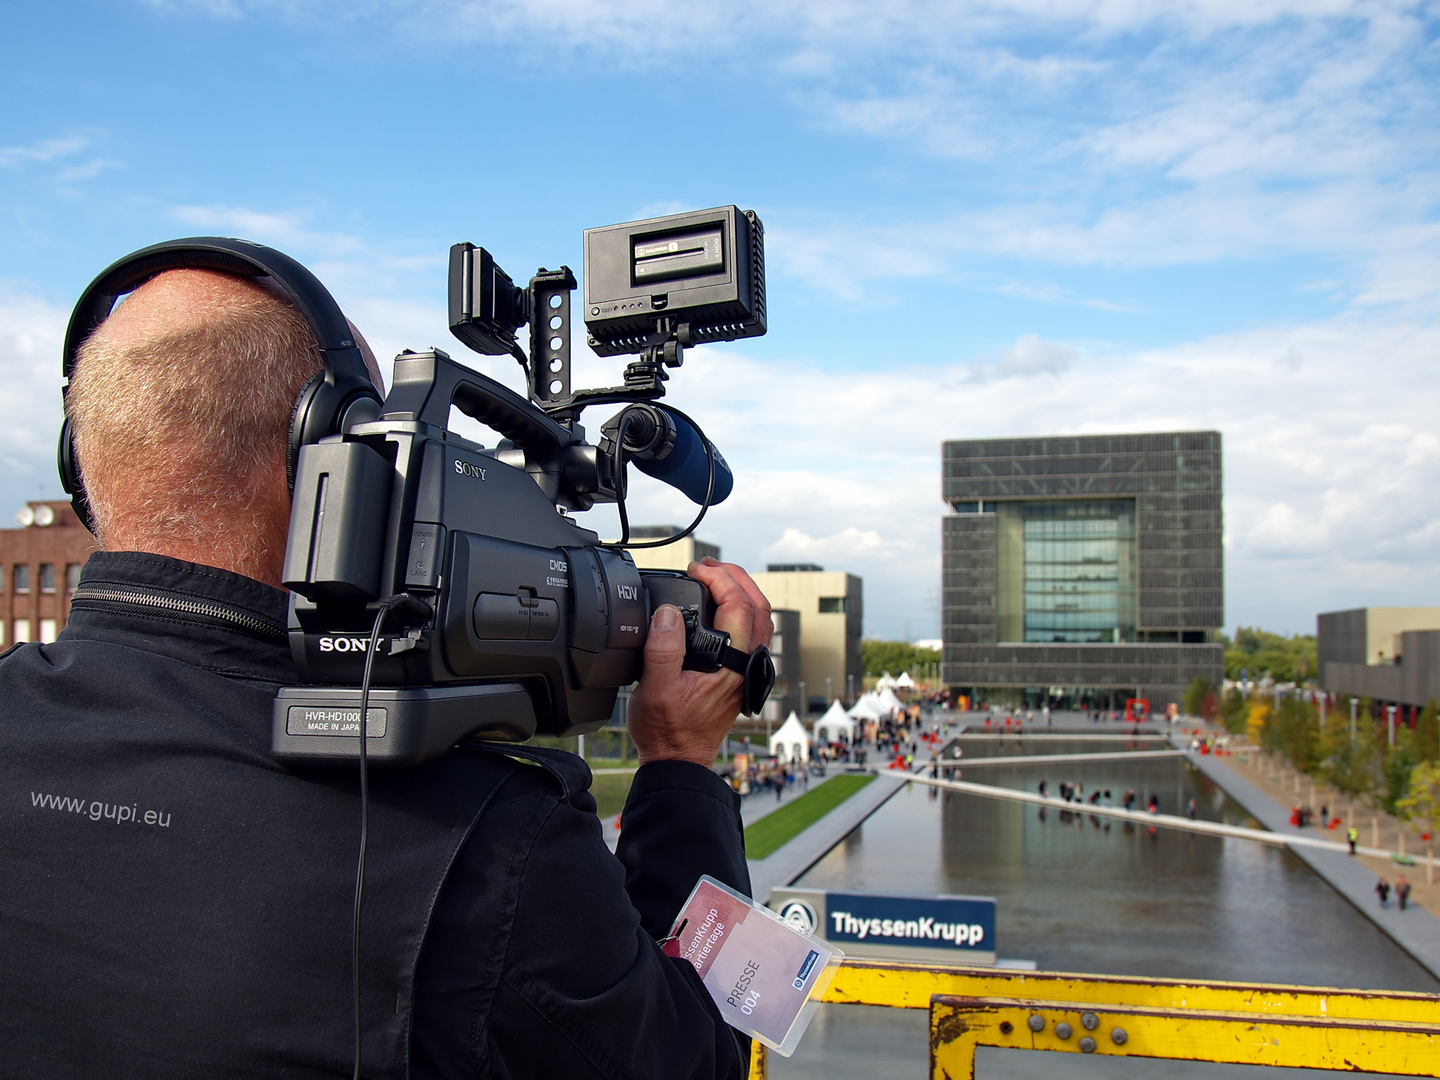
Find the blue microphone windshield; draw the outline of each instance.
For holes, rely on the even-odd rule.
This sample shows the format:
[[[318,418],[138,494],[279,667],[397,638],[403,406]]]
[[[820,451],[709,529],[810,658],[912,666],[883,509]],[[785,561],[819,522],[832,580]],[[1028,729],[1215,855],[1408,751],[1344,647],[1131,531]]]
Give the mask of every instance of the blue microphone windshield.
[[[677,428],[673,448],[663,459],[651,460],[640,458],[633,459],[633,464],[646,474],[662,481],[679,490],[697,504],[704,504],[709,475],[705,445],[697,431],[681,417],[672,412],[668,414]],[[710,444],[714,456],[715,474],[714,485],[710,500],[712,505],[722,502],[731,492],[734,483],[731,472],[721,453]]]

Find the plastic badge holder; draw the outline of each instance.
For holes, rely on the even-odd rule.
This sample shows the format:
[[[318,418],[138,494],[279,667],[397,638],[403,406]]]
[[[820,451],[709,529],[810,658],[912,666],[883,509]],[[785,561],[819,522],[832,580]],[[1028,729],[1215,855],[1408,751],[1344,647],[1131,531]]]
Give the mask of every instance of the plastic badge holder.
[[[663,946],[666,953],[689,961],[696,969],[727,1023],[786,1057],[792,1055],[844,956],[838,949],[785,923],[773,912],[707,875],[702,877],[681,910]]]

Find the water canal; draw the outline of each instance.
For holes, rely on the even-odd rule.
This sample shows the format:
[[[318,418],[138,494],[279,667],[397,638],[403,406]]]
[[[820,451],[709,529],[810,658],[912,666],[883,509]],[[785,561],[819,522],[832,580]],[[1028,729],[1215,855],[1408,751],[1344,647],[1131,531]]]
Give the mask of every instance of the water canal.
[[[997,899],[997,947],[1000,957],[1034,961],[1043,970],[1440,992],[1439,983],[1289,851],[1244,840],[1193,835],[1010,803],[909,784],[797,881],[807,887],[890,893],[983,895]],[[794,1058],[773,1067],[776,1077],[922,1076],[925,1072],[926,1016],[920,1012],[827,1005]],[[1202,819],[1245,825],[1256,824],[1207,778],[1178,759],[1001,765],[961,770],[965,780],[1035,791],[1043,778],[1054,795],[1061,780],[1083,786],[1083,796],[1109,787],[1115,805],[1133,788],[1142,807],[1153,792],[1163,813],[1181,813],[1192,796]],[[1157,1063],[984,1049],[976,1065],[979,1077],[1155,1076]],[[1160,742],[1057,738],[1031,741],[964,739],[964,758],[1165,748]],[[1165,1075],[1216,1078],[1249,1075],[1249,1068],[1164,1065]],[[1263,1070],[1267,1079],[1287,1071]]]

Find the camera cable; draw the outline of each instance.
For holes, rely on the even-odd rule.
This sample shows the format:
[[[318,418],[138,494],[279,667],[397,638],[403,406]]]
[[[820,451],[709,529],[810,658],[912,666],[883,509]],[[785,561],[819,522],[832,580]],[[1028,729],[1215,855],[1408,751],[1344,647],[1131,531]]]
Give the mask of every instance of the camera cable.
[[[408,593],[397,593],[386,598],[378,605],[364,662],[359,709],[359,723],[360,834],[357,860],[352,921],[352,996],[354,1031],[354,1080],[359,1080],[361,1072],[362,1034],[361,996],[361,919],[368,835],[368,754],[367,750],[368,706],[373,663],[378,648],[381,631],[386,616],[397,609],[404,609],[404,613],[419,618],[427,618],[432,610],[426,602]]]
[[[693,428],[705,450],[708,474],[706,492],[699,511],[686,528],[663,539],[652,541],[631,542],[629,538],[629,521],[625,503],[628,492],[626,461],[625,433],[630,421],[629,413],[622,414],[617,430],[615,444],[616,448],[617,510],[621,525],[621,538],[610,546],[631,550],[664,546],[678,541],[692,534],[702,521],[712,504],[716,475],[714,447],[697,422],[682,410],[665,403],[651,402],[652,407],[666,411],[685,421]]]

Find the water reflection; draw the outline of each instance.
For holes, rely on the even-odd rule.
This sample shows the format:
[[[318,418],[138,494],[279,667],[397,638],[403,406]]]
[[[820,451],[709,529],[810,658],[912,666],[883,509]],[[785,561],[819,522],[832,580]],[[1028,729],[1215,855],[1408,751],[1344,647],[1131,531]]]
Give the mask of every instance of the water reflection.
[[[796,883],[809,887],[881,892],[995,895],[997,902],[997,945],[1001,956],[1035,960],[1041,969],[1114,974],[1440,992],[1438,982],[1288,851],[1248,841],[1195,835],[1093,817],[1082,810],[1056,811],[912,785],[902,790]],[[926,1018],[923,1012],[826,1005],[793,1060],[774,1061],[772,1075],[783,1077],[925,1076]],[[1193,797],[1200,819],[1255,825],[1214,784],[1179,758],[1105,762],[1017,764],[965,770],[966,780],[1035,791],[1043,778],[1054,796],[1061,780],[1082,787],[1082,799],[1109,787],[1115,806],[1133,788],[1141,808],[1153,793],[1163,813],[1181,813]],[[1316,1076],[1314,1072],[1110,1059],[1014,1051],[981,1051],[976,1076],[1055,1080],[1164,1075],[1208,1080]],[[1047,740],[965,740],[965,758],[1116,750],[1127,741]],[[1134,748],[1165,749],[1154,739],[1137,741]]]
[[[1440,992],[1440,984],[1288,851],[1242,840],[1189,834],[1099,818],[1082,811],[1056,811],[910,785],[812,868],[798,883],[810,887],[927,894],[952,893],[996,896],[1000,956],[1035,960],[1041,969]],[[1193,797],[1201,819],[1254,825],[1215,785],[1179,758],[1139,761],[1021,764],[966,770],[965,779],[1034,791],[1043,778],[1054,795],[1061,780],[1078,788],[1083,799],[1108,788],[1116,806],[1132,788],[1141,807],[1155,794],[1162,812],[1181,813]],[[1045,740],[1043,753],[1095,750],[1096,742]]]

